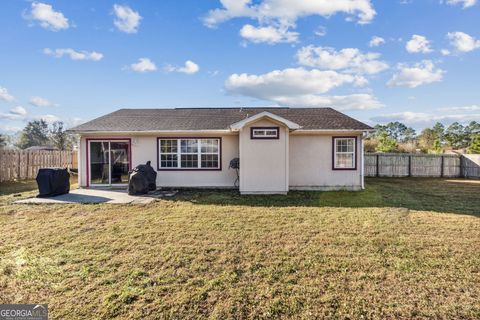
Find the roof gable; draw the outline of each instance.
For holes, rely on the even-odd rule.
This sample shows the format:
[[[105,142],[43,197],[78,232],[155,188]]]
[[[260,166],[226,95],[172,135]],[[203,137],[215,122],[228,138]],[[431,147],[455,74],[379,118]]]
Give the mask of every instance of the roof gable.
[[[301,126],[296,123],[267,111],[262,112],[255,115],[244,119],[229,126],[233,130],[238,130],[249,124],[259,120],[265,118],[271,119],[275,121],[283,124],[291,130],[301,129]]]

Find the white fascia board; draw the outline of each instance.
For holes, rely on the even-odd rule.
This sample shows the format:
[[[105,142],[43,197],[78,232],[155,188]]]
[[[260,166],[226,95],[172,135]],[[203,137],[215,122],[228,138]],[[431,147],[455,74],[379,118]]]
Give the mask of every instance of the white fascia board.
[[[225,134],[232,133],[232,131],[228,129],[224,129],[220,130],[156,130],[134,131],[77,131],[70,131],[73,133],[82,135],[93,134],[130,134],[134,135],[151,134],[164,134],[168,133],[183,134],[181,133],[188,134]]]
[[[299,129],[301,130],[297,130],[293,133],[298,134],[329,134],[354,133],[362,134],[365,133],[372,132],[375,130],[368,130],[348,129]]]
[[[239,130],[249,123],[256,121],[263,118],[269,118],[276,121],[281,123],[288,127],[291,130],[297,130],[301,128],[301,126],[289,120],[269,112],[265,111],[250,117],[244,119],[231,125],[230,128],[233,130]]]

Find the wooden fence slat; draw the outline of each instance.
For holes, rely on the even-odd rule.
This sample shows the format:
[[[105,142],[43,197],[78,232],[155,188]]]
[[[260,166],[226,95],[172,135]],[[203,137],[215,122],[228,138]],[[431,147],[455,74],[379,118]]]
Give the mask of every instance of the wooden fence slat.
[[[410,176],[415,177],[455,177],[480,178],[480,155],[446,155],[410,154],[368,153],[364,155],[365,163],[365,176],[398,177]]]
[[[66,151],[24,150],[0,150],[0,182],[24,179],[35,179],[39,168],[50,167],[77,168],[77,164],[72,162],[74,153],[76,161],[76,151]]]

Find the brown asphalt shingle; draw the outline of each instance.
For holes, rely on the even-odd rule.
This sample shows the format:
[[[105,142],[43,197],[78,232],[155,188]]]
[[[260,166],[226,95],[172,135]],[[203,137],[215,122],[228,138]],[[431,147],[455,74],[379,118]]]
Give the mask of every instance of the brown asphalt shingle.
[[[332,130],[346,129],[357,130],[369,130],[371,127],[346,115],[331,108],[178,108],[174,109],[122,109],[69,129],[73,132],[98,131],[112,132],[117,131],[145,131],[168,130],[216,130],[229,129],[230,125],[261,112],[266,111],[287,119],[298,124],[307,130],[317,129]]]

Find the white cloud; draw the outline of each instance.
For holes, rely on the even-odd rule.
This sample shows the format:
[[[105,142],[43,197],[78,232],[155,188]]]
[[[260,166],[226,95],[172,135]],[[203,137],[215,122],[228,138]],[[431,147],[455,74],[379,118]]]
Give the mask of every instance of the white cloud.
[[[371,118],[372,121],[379,122],[381,123],[386,122],[397,121],[405,123],[408,125],[418,125],[422,124],[423,125],[432,124],[436,122],[452,123],[456,121],[461,122],[469,122],[476,119],[480,120],[480,114],[440,114],[437,112],[419,112],[405,111],[407,112],[402,112],[379,115]]]
[[[76,51],[73,49],[69,48],[65,48],[55,49],[53,50],[49,48],[45,48],[43,51],[44,54],[59,58],[63,57],[65,55],[69,56],[71,60],[87,60],[98,61],[102,59],[103,58],[103,54],[94,51],[90,52],[82,50],[83,51]]]
[[[410,53],[427,53],[432,52],[431,45],[430,47],[430,42],[426,37],[419,35],[413,35],[411,39],[407,42],[406,46],[406,50]]]
[[[319,37],[322,37],[327,35],[327,31],[326,27],[323,26],[319,26],[314,32],[315,35]]]
[[[332,70],[324,71],[315,69],[313,70],[306,70],[302,68],[288,68],[290,69],[277,70],[261,75],[239,74],[232,74],[227,80],[225,84],[226,89],[229,93],[242,95],[264,100],[272,101],[281,105],[291,105],[312,107],[315,106],[328,106],[343,110],[350,109],[362,109],[377,108],[383,105],[369,94],[358,94],[347,96],[324,96],[320,95],[329,91],[334,88],[347,84],[357,85],[365,82],[365,78],[348,74],[343,74]]]
[[[0,113],[0,118],[1,120],[5,120],[20,121],[24,119],[24,117],[17,114],[15,114],[10,112],[8,113]]]
[[[164,70],[167,72],[176,72],[188,74],[190,75],[195,73],[199,71],[200,68],[199,67],[197,64],[190,60],[187,60],[184,65],[183,67],[178,67],[170,65],[165,66]]]
[[[356,16],[358,23],[363,24],[370,23],[373,19],[376,13],[370,0],[339,0],[335,1],[329,0],[255,0],[220,0],[222,7],[210,11],[203,19],[204,24],[209,27],[214,27],[225,21],[236,18],[249,18],[258,21],[259,25],[258,27],[247,25],[242,28],[241,36],[255,42],[266,42],[272,44],[282,42],[296,42],[298,38],[298,33],[288,30],[296,27],[296,22],[299,18],[314,15],[318,15],[324,17],[329,17],[338,13],[344,13],[348,15],[347,21],[353,20],[352,16]]]
[[[234,93],[250,96],[267,98],[284,95],[297,95],[313,93],[324,93],[344,84],[353,83],[357,80],[357,77],[351,75],[338,73],[334,71],[308,70],[301,68],[288,68],[290,69],[276,70],[262,75],[236,74],[232,74],[228,79],[226,83],[227,90]]]
[[[27,117],[27,113],[26,109],[21,106],[18,106],[11,109],[10,109],[8,113],[0,113],[0,119],[4,120],[21,121],[26,119]]]
[[[218,70],[214,70],[212,71],[208,71],[208,73],[211,77],[215,77],[220,74],[220,71]]]
[[[10,94],[6,88],[0,86],[0,100],[4,100],[5,101],[10,102],[14,101],[14,97]]]
[[[400,71],[394,75],[386,84],[391,87],[398,86],[402,86],[412,88],[418,87],[418,86],[435,82],[441,81],[445,72],[443,70],[436,68],[433,62],[429,60],[425,60],[411,66],[404,64],[399,64],[396,68]]]
[[[61,121],[61,119],[57,116],[49,114],[41,115],[23,115],[15,114],[11,112],[7,113],[0,113],[0,119],[2,120],[21,121],[42,120],[42,119],[49,123],[52,123],[57,121]]]
[[[437,109],[438,111],[451,112],[463,111],[464,112],[470,112],[479,111],[480,113],[480,105],[468,105],[470,106],[451,107],[446,107]]]
[[[385,44],[385,39],[381,37],[375,36],[373,36],[370,41],[369,43],[369,47],[377,47],[383,44]]]
[[[450,5],[462,5],[464,9],[467,8],[474,6],[476,4],[477,0],[447,0],[446,3]]]
[[[64,29],[69,29],[69,24],[68,19],[64,16],[62,12],[57,11],[53,10],[52,6],[48,4],[37,2],[33,2],[31,5],[31,12],[26,18],[30,20],[34,20],[38,22],[41,27],[54,31],[58,31]]]
[[[370,0],[341,0],[337,1],[325,0],[297,0],[293,1],[283,0],[263,0],[255,3],[251,0],[219,0],[222,4],[223,8],[211,10],[204,19],[205,25],[212,27],[230,19],[244,17],[255,19],[261,22],[270,21],[280,22],[290,24],[294,24],[298,18],[311,15],[319,15],[324,17],[328,17],[340,13],[345,13],[351,16],[357,16],[359,23],[364,24],[372,21],[376,13]]]
[[[33,105],[39,107],[45,107],[56,106],[47,99],[39,96],[35,96],[31,98],[29,102]]]
[[[139,13],[131,9],[130,7],[116,4],[114,4],[113,9],[114,9],[114,13],[116,17],[114,20],[114,25],[121,31],[127,33],[135,33],[137,32],[142,18]]]
[[[17,106],[13,108],[10,111],[10,113],[18,115],[23,116],[27,115],[27,111],[24,107],[20,106]]]
[[[240,35],[245,39],[254,43],[260,43],[264,42],[269,44],[297,42],[299,34],[295,32],[288,31],[288,27],[275,27],[271,26],[261,27],[255,27],[249,24],[245,24],[240,31]]]
[[[154,62],[153,62],[148,58],[139,58],[138,62],[130,65],[130,69],[136,72],[144,73],[148,72],[152,72],[157,70],[157,68]]]
[[[360,110],[377,109],[385,106],[373,96],[369,94],[355,94],[343,96],[325,96],[310,94],[306,95],[287,97],[279,97],[275,102],[281,105],[288,106],[311,107],[330,107],[340,111],[351,110]]]
[[[440,51],[443,56],[447,56],[451,54],[451,52],[447,49],[441,49],[441,51]]]
[[[47,123],[51,123],[59,121],[63,120],[62,119],[55,115],[49,114],[46,114],[42,115],[34,115],[30,117],[30,119],[35,120],[43,120],[47,122]]]
[[[463,32],[449,32],[446,37],[450,40],[450,44],[457,50],[461,52],[469,52],[474,50],[478,48],[480,48],[480,40],[478,40],[468,34],[467,34]]]
[[[362,53],[359,49],[353,48],[346,48],[339,51],[329,47],[315,47],[311,45],[301,48],[297,53],[297,60],[299,64],[322,69],[339,70],[344,70],[347,72],[370,74],[374,74],[382,71],[388,68],[388,64],[383,61],[378,60],[381,54],[375,53]]]
[[[52,123],[58,121],[64,121],[64,122],[68,128],[74,125],[79,124],[79,118],[70,118],[62,119],[56,115],[48,114],[43,114],[37,115],[28,113],[26,109],[22,106],[18,106],[11,109],[6,113],[0,113],[0,120],[14,121],[19,122],[25,122],[35,120],[44,120],[48,123]],[[19,131],[23,128],[14,127],[2,124],[3,131]],[[14,129],[8,129],[9,127]]]

